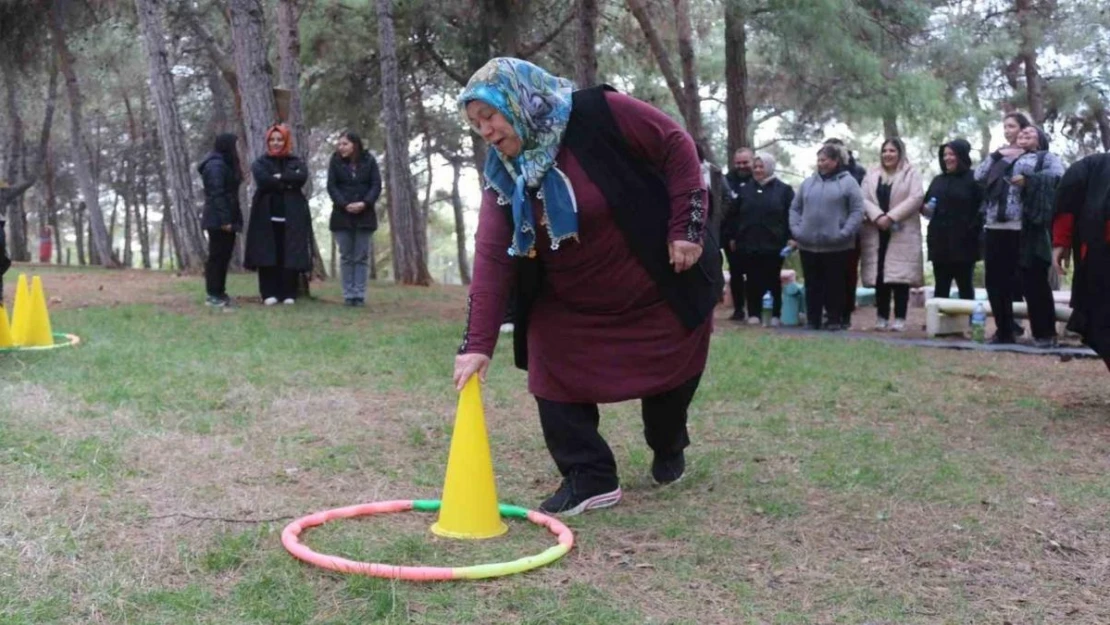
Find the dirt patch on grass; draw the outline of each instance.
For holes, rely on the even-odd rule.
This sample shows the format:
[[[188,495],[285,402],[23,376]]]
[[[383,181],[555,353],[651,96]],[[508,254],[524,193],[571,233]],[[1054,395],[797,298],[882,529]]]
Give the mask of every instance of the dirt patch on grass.
[[[111,307],[123,305],[145,303],[170,306],[178,306],[187,303],[188,297],[174,289],[173,283],[182,280],[195,281],[203,279],[193,276],[182,276],[174,273],[148,270],[123,269],[117,270],[70,270],[54,267],[43,267],[38,265],[16,264],[11,269],[5,282],[6,299],[13,297],[17,278],[20,273],[41,276],[51,311],[92,307]]]

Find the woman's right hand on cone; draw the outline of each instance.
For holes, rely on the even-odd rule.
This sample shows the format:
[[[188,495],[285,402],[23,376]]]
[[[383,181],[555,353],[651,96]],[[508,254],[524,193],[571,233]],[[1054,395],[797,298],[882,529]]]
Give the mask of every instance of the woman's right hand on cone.
[[[478,374],[480,382],[485,383],[491,359],[483,354],[472,353],[456,355],[454,371],[454,382],[458,391],[461,391],[465,385],[473,375]]]

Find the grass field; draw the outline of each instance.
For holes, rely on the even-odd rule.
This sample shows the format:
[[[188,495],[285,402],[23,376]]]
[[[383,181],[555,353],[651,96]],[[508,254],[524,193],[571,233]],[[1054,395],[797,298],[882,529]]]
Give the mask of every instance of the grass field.
[[[569,557],[545,569],[497,581],[419,585],[337,575],[303,565],[284,553],[278,535],[290,516],[383,498],[438,498],[456,403],[449,377],[465,308],[462,289],[371,286],[368,309],[345,309],[333,283],[315,289],[323,300],[269,309],[245,301],[233,314],[207,311],[198,280],[143,272],[43,271],[55,330],[82,335],[79,349],[0,357],[0,625],[119,623],[140,624],[557,623],[561,624],[870,623],[1110,623],[1110,382],[1101,363],[1030,357],[920,351],[868,342],[790,337],[718,323],[707,373],[692,410],[689,476],[671,488],[652,487],[635,404],[604,407],[602,426],[617,455],[627,496],[617,507],[570,520],[579,542]],[[514,522],[506,538],[472,544],[441,540],[427,532],[434,517],[416,513],[332,524],[305,534],[316,550],[393,563],[456,565],[503,560],[544,550],[553,540],[539,529]],[[500,499],[532,508],[558,484],[523,376],[500,357],[484,392]],[[232,294],[252,294],[253,276],[235,276]]]

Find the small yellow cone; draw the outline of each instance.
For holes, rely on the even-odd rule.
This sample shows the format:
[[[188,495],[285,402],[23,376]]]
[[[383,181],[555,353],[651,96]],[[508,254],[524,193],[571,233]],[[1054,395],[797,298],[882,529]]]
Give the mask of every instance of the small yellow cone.
[[[0,348],[8,348],[14,345],[6,309],[0,304]]]
[[[31,299],[25,274],[20,274],[17,283],[14,300],[11,323],[11,330],[13,345],[18,346],[25,346],[26,330],[30,316]]]
[[[45,295],[40,277],[34,276],[30,291],[30,315],[28,323],[24,330],[26,332],[23,345],[30,347],[47,347],[54,344],[52,330]]]
[[[496,537],[506,532],[508,528],[502,521],[499,512],[493,468],[485,423],[479,382],[476,375],[469,380],[460,394],[438,521],[431,527],[431,531],[440,536],[465,539],[480,539]]]

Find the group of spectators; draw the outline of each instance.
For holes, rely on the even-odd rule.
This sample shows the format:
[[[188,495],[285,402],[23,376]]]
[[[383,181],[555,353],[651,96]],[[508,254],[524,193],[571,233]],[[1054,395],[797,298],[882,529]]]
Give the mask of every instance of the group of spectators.
[[[293,154],[293,139],[288,126],[278,124],[266,130],[266,153],[254,161],[250,169],[255,185],[245,243],[244,266],[257,271],[260,299],[264,305],[295,304],[299,289],[299,276],[312,270],[312,219],[303,189],[309,179],[308,167],[302,159]],[[371,236],[378,226],[375,206],[382,189],[381,178],[376,160],[363,146],[360,137],[351,131],[339,135],[328,169],[327,189],[333,204],[329,225],[337,244],[341,261],[341,280],[346,306],[365,306]],[[244,221],[239,202],[239,188],[242,181],[235,134],[222,134],[215,139],[214,148],[198,165],[205,193],[202,226],[208,232],[209,252],[206,268],[207,305],[226,308],[232,302],[226,291],[226,276],[236,243],[236,235],[243,230]]]
[[[1053,225],[1056,218],[1056,247],[1063,249],[1071,245],[1064,218],[1074,211],[1074,201],[1063,201],[1064,162],[1050,149],[1049,136],[1018,111],[1003,117],[1005,144],[973,168],[970,143],[959,138],[938,147],[939,173],[926,188],[901,139],[888,137],[880,146],[878,164],[865,171],[837,138],[826,141],[817,152],[817,171],[795,190],[775,176],[775,160],[768,154],[743,148],[734,153],[732,170],[725,176],[728,198],[721,229],[722,247],[728,260],[734,319],[758,326],[764,293],[770,292],[773,299],[772,325],[778,325],[781,312],[780,274],[785,256],[799,249],[806,289],[807,327],[835,331],[851,327],[858,282],[876,290],[877,330],[905,331],[910,289],[924,285],[925,247],[936,278],[935,297],[948,298],[954,282],[960,299],[975,300],[973,277],[977,261],[985,259],[986,287],[997,329],[991,343],[1012,344],[1025,332],[1014,316],[1013,302],[1027,302],[1033,345],[1044,348],[1056,347],[1056,312],[1049,270],[1062,262],[1053,255]],[[928,219],[927,231],[922,227],[922,215]]]

